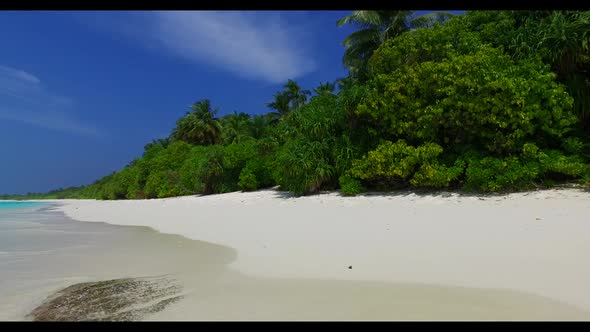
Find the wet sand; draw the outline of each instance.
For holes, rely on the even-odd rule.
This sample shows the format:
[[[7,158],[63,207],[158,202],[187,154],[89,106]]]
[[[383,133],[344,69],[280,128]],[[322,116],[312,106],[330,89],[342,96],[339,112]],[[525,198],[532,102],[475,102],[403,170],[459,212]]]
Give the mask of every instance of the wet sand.
[[[102,230],[119,234],[112,242],[105,242],[100,257],[83,252],[73,255],[86,262],[70,267],[68,263],[57,263],[65,280],[83,274],[88,281],[81,283],[74,283],[49,295],[45,300],[27,315],[26,319],[57,321],[83,321],[172,320],[176,321],[245,320],[269,321],[294,320],[386,320],[588,320],[590,312],[552,299],[516,291],[459,287],[410,283],[396,283],[361,281],[267,278],[253,278],[226,268],[237,255],[232,249],[171,235],[161,234],[145,228],[99,225]]]
[[[143,312],[136,310],[152,301],[160,302],[169,298],[183,295],[184,287],[176,280],[179,275],[189,274],[195,278],[206,279],[223,272],[226,265],[237,256],[233,249],[188,239],[177,235],[162,234],[141,226],[119,226],[102,223],[82,223],[69,219],[60,212],[44,210],[27,214],[25,220],[20,212],[18,223],[14,224],[12,237],[19,242],[20,246],[3,241],[4,250],[0,258],[0,320],[96,320],[138,320],[155,310]],[[66,296],[57,300],[62,312],[37,311],[37,316],[32,311],[43,303],[47,304],[57,296],[57,292],[68,287],[62,294],[84,295],[84,301],[75,302]],[[102,283],[102,287],[79,287],[84,284],[130,277],[125,287],[117,287],[117,283]],[[164,291],[171,283],[175,285],[175,292]],[[164,302],[156,309],[161,310],[170,303]],[[113,311],[108,308],[118,306],[118,310]],[[125,319],[124,311],[130,314]]]

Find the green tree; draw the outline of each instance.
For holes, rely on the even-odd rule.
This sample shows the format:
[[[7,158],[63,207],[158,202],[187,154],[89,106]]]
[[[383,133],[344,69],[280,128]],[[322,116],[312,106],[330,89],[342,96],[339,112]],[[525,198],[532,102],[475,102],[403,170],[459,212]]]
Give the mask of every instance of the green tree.
[[[366,80],[369,70],[368,61],[377,48],[390,38],[398,36],[414,27],[419,27],[430,26],[438,22],[443,22],[452,16],[451,14],[439,12],[432,13],[418,17],[411,11],[386,11],[364,10],[357,10],[337,21],[337,26],[342,26],[347,24],[351,24],[359,28],[359,29],[348,36],[342,43],[346,49],[343,59],[343,64],[348,68],[351,76],[362,82]]]
[[[137,174],[139,178],[137,187],[141,187],[141,183],[145,181],[142,193],[146,198],[177,196],[188,192],[182,187],[178,172],[185,161],[189,156],[191,149],[191,145],[181,141],[175,141],[165,148],[161,150],[143,163],[137,163],[138,170]]]
[[[563,86],[555,82],[555,76],[540,61],[531,59],[515,61],[498,49],[482,44],[474,44],[471,50],[462,55],[451,48],[445,57],[437,61],[428,60],[400,67],[392,72],[376,58],[375,67],[386,71],[376,71],[375,76],[370,82],[370,92],[358,108],[357,114],[368,117],[373,127],[375,137],[393,140],[402,138],[413,144],[432,142],[457,150],[467,146],[497,154],[520,151],[524,143],[533,140],[548,146],[561,141],[577,121],[571,111],[572,99],[565,91]],[[404,40],[384,45],[384,49],[402,45],[427,47],[420,43],[431,40],[418,34],[411,34],[410,41]],[[434,28],[424,33],[438,35]],[[397,49],[393,54],[404,53],[403,49]],[[383,62],[391,62],[384,57]]]
[[[312,93],[308,90],[302,89],[294,80],[289,79],[287,83],[284,85],[284,89],[274,95],[274,101],[266,104],[268,107],[277,111],[278,112],[274,112],[275,119],[281,119],[289,113],[297,110],[307,102],[307,97]]]
[[[517,29],[513,36],[509,47],[514,53],[521,54],[526,53],[522,48],[522,41],[526,42],[526,52],[529,56],[537,54],[542,56],[551,66],[553,70],[558,76],[558,80],[566,85],[570,94],[574,97],[574,109],[584,124],[590,127],[590,11],[581,12],[567,11],[556,11],[544,16],[537,16],[527,17],[522,26]]]
[[[336,86],[336,84],[332,82],[327,82],[325,83],[320,83],[320,84],[316,89],[315,87],[314,92],[317,94],[315,95],[329,94],[333,94]]]
[[[256,139],[260,139],[264,137],[267,133],[267,128],[270,126],[271,120],[267,115],[254,115],[251,122],[251,131],[252,137]]]
[[[294,81],[289,79],[285,85],[285,89],[286,93],[290,100],[291,106],[291,111],[296,111],[307,102],[307,97],[311,95],[311,91],[303,89]]]
[[[289,113],[291,109],[290,102],[290,97],[286,91],[282,91],[273,95],[274,98],[274,102],[267,103],[267,107],[268,107],[277,111],[271,113],[276,116],[273,120],[279,119]]]
[[[178,120],[175,128],[172,133],[171,138],[193,144],[202,145],[216,144],[220,142],[222,129],[220,122],[215,116],[217,109],[212,111],[210,102],[208,99],[204,99],[195,103],[190,107],[193,112],[188,112],[185,116]]]
[[[568,93],[574,98],[574,110],[586,128],[590,127],[590,15],[590,11],[470,11],[460,20],[465,27],[480,34],[482,41],[490,43],[494,46],[501,47],[509,54],[518,59],[523,59],[533,57],[541,57],[543,61],[551,65],[552,70],[557,74],[557,80],[566,85]]]
[[[222,127],[222,140],[224,144],[239,143],[243,142],[246,140],[252,139],[253,122],[249,115],[245,113],[239,113],[235,112],[220,118],[220,122]]]
[[[356,110],[357,114],[366,121],[374,141],[385,140],[361,159],[354,162],[348,176],[363,181],[365,185],[389,188],[399,185],[445,187],[462,182],[468,187],[488,191],[524,188],[536,180],[545,179],[583,176],[587,169],[578,156],[581,144],[572,140],[571,132],[577,120],[571,110],[573,101],[563,86],[555,81],[556,75],[536,57],[517,60],[479,39],[479,34],[465,29],[455,22],[427,29],[419,29],[389,40],[376,51],[371,60],[372,71],[366,92]],[[539,152],[531,152],[531,141],[538,145]],[[358,185],[343,177],[343,183],[353,187]]]
[[[144,146],[144,150],[143,157],[147,159],[149,159],[160,151],[166,148],[171,142],[168,138],[164,138],[166,139],[155,139],[151,142],[147,144]]]

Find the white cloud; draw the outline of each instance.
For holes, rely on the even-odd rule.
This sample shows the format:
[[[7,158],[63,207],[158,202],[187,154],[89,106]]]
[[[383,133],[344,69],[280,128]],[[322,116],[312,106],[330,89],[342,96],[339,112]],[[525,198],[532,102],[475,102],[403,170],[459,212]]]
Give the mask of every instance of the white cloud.
[[[242,77],[274,83],[282,83],[289,79],[296,79],[316,69],[316,63],[309,54],[309,38],[311,34],[308,23],[293,24],[284,19],[279,12],[185,11],[154,12],[119,12],[106,15],[99,13],[79,13],[73,17],[81,23],[126,39],[137,42],[154,51],[167,53],[200,64],[204,64]]]
[[[40,79],[33,75],[24,71],[4,66],[0,65],[0,77],[11,77],[15,79],[24,81],[29,83],[38,84],[40,83]]]
[[[291,26],[276,13],[237,12],[187,11],[178,12],[166,11],[152,13],[154,20],[153,38],[157,39],[167,50],[187,59],[216,66],[244,77],[260,79],[273,83],[281,83],[290,78],[294,79],[315,69],[315,65],[312,59],[305,55],[301,29]]]
[[[12,120],[48,129],[50,129],[69,132],[86,136],[101,136],[101,134],[96,128],[81,123],[74,119],[67,113],[58,111],[50,110],[43,112],[22,110],[15,111],[15,109],[9,111],[0,107],[0,119]]]
[[[22,70],[0,65],[0,119],[25,123],[43,128],[64,131],[87,136],[100,136],[100,132],[95,128],[85,124],[75,119],[71,112],[66,112],[66,109],[73,105],[73,101],[69,98],[53,94],[46,89],[39,78],[32,74]]]

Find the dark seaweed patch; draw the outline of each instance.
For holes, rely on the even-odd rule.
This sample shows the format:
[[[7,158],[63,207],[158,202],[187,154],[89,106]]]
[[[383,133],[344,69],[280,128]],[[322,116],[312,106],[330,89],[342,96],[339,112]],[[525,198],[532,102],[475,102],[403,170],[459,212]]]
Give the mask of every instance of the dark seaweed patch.
[[[126,278],[76,284],[65,288],[57,292],[38,307],[31,312],[29,316],[35,321],[130,321],[139,320],[149,314],[161,311],[166,307],[182,298],[182,286],[172,279],[159,277],[153,278]]]

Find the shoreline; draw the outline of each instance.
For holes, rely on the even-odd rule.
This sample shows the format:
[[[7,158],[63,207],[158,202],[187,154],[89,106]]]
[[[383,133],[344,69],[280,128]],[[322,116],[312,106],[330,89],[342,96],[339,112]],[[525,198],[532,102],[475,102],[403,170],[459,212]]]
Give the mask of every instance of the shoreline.
[[[47,273],[52,273],[51,287],[41,290],[36,287],[8,291],[13,296],[2,304],[13,314],[2,313],[11,320],[56,321],[76,321],[195,320],[321,320],[520,320],[584,320],[590,316],[590,312],[552,299],[521,292],[492,289],[482,289],[429,284],[280,278],[253,278],[228,269],[226,265],[236,259],[236,252],[230,248],[187,239],[181,236],[161,234],[145,226],[117,226],[101,222],[87,223],[71,220],[58,211],[51,211],[57,204],[35,210],[38,216],[65,230],[76,230],[77,234],[100,232],[90,245],[95,249],[79,251],[63,250],[62,254],[45,256],[42,264],[26,264],[40,272],[27,275],[41,275],[47,278]],[[67,237],[62,240],[88,242],[89,238],[82,239]],[[14,310],[29,308],[28,314],[18,315]],[[49,282],[38,279],[37,284]]]
[[[229,247],[237,251],[237,258],[227,266],[231,270],[252,278],[332,280],[424,284],[524,292],[552,299],[590,311],[590,300],[585,296],[590,290],[586,282],[590,276],[590,267],[583,263],[590,258],[590,223],[585,221],[590,213],[590,193],[576,189],[550,189],[499,196],[461,196],[456,193],[433,195],[402,194],[346,197],[333,193],[285,199],[284,193],[268,190],[246,193],[241,192],[206,196],[187,196],[161,199],[128,201],[50,200],[60,204],[57,209],[77,221],[97,221],[120,225],[147,226],[161,233],[182,235],[187,238]]]
[[[3,278],[0,284],[0,320],[14,321],[43,320],[141,320],[147,315],[164,309],[170,304],[182,298],[184,290],[181,280],[190,278],[205,281],[226,272],[225,265],[233,260],[236,254],[232,249],[186,238],[178,235],[162,234],[144,226],[119,226],[106,223],[83,223],[72,219],[54,209],[58,204],[51,203],[41,207],[16,209],[0,214],[3,238],[0,250],[0,266]]]

